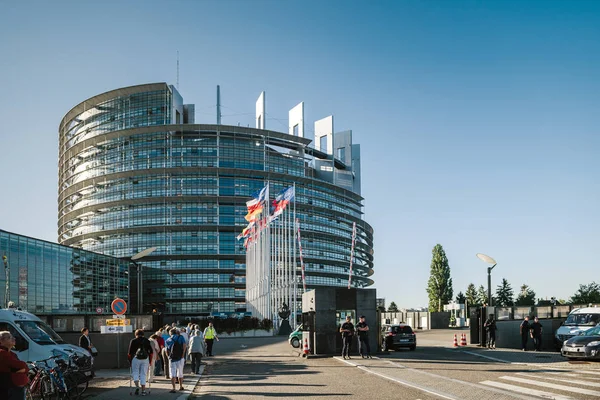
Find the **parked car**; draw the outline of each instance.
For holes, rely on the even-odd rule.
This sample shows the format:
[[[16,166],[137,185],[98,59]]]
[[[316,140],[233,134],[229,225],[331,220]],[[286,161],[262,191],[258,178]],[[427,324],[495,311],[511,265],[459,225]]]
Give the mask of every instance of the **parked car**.
[[[561,355],[570,359],[583,359],[587,358],[592,359],[600,359],[600,323],[595,327],[582,332],[578,335],[569,339],[564,342],[561,351]]]
[[[416,334],[408,324],[394,324],[392,325],[384,325],[382,328],[382,350],[385,351],[392,349],[396,350],[400,348],[408,348],[412,351],[416,350],[417,343]]]
[[[294,348],[299,348],[302,340],[302,336],[303,326],[301,323],[297,328],[297,329],[292,332],[289,336],[288,341]]]

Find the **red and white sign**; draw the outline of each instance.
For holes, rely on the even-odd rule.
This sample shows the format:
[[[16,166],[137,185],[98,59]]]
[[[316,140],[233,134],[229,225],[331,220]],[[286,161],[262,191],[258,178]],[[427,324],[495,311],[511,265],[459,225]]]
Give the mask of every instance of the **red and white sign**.
[[[111,308],[114,314],[119,315],[124,315],[127,310],[127,305],[125,301],[125,300],[118,298],[111,303]]]
[[[99,307],[96,308],[96,313],[98,314],[102,314],[104,312],[103,308]]]

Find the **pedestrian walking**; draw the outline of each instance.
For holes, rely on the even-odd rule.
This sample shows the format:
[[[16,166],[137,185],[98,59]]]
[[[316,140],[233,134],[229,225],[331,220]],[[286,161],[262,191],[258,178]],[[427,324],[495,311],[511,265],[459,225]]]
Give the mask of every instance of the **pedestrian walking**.
[[[166,342],[166,347],[169,360],[169,365],[172,387],[171,393],[176,393],[176,383],[179,382],[179,391],[184,390],[183,381],[183,371],[185,362],[186,346],[186,342],[175,327],[170,330],[171,337]]]
[[[359,322],[356,327],[359,341],[358,342],[359,348],[359,352],[362,358],[372,358],[370,354],[369,333],[369,327],[366,321],[365,315],[359,318]]]
[[[91,340],[89,337],[89,328],[85,327],[81,329],[81,331],[82,335],[80,336],[79,341],[79,347],[83,348],[89,352],[91,356],[90,363],[93,369],[94,359],[98,354],[96,347],[92,344]]]
[[[343,323],[340,328],[340,332],[342,336],[342,340],[343,344],[342,353],[343,358],[346,359],[346,358],[350,359],[351,344],[353,339],[355,328],[351,321],[351,317],[349,314],[346,318],[346,322]]]
[[[156,363],[160,362],[160,347],[157,340],[158,336],[156,334],[152,334],[149,339],[152,349],[152,357],[150,358],[148,382],[153,383],[156,369]]]
[[[525,316],[524,320],[520,325],[520,330],[522,346],[522,350],[525,351],[527,350],[527,344],[530,333],[529,316]]]
[[[140,394],[140,385],[142,390],[141,395],[144,396],[147,394],[145,390],[148,370],[153,356],[153,350],[149,340],[144,337],[144,331],[138,328],[135,332],[135,338],[130,341],[128,353],[128,357],[131,367],[132,378],[136,388],[135,391],[136,396]]]
[[[543,329],[542,325],[539,321],[539,320],[537,316],[534,318],[534,322],[530,325],[530,335],[533,340],[534,346],[534,350],[537,351],[541,351],[542,341],[542,335]]]
[[[206,350],[207,356],[213,356],[213,348],[214,340],[219,341],[217,334],[212,322],[209,322],[209,323],[208,327],[204,330],[203,334],[204,340],[206,344]]]
[[[484,324],[484,328],[486,329],[487,345],[488,349],[495,349],[496,333],[497,327],[496,322],[494,318],[494,314],[489,314],[489,316],[486,320]]]
[[[198,374],[201,363],[202,356],[205,352],[204,347],[204,340],[203,333],[199,330],[194,330],[190,339],[189,348],[189,353],[191,360],[191,366],[193,374]]]
[[[29,369],[26,363],[19,360],[18,356],[11,350],[15,345],[16,339],[9,331],[0,331],[0,399],[13,400],[25,400],[25,387],[29,383],[28,374]]]
[[[159,346],[159,352],[157,356],[157,359],[155,363],[154,374],[154,376],[159,376],[161,375],[163,370],[164,370],[164,362],[162,354],[165,345],[165,341],[162,337],[162,330],[160,330],[155,333],[156,337],[156,339],[155,339]]]

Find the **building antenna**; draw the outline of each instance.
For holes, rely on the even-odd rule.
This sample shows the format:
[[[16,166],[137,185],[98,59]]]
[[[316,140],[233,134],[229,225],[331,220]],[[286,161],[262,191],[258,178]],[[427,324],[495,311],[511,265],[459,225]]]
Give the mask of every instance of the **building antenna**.
[[[177,49],[177,73],[176,84],[178,90],[179,88],[179,52]]]

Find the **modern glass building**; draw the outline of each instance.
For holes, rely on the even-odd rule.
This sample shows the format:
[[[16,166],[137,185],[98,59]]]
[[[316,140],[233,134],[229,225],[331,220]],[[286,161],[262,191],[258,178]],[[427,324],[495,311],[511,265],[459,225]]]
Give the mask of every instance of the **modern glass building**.
[[[0,275],[0,283],[3,295],[3,307],[10,300],[18,307],[38,315],[63,314],[83,314],[110,313],[110,304],[117,296],[128,301],[128,262],[117,258],[69,247],[0,230],[0,253],[6,257],[4,265],[5,273]],[[6,293],[6,272],[9,276],[9,294],[7,299]]]
[[[194,124],[194,105],[186,105],[175,88],[164,83],[156,83],[117,89],[85,100],[66,114],[59,127],[59,168],[58,235],[61,244],[126,259],[147,248],[156,247],[156,251],[139,261],[142,268],[143,313],[157,310],[174,315],[205,315],[216,312],[238,312],[246,310],[245,289],[245,249],[236,237],[247,224],[245,202],[268,182],[272,195],[291,185],[296,184],[296,211],[301,227],[308,287],[347,286],[352,226],[356,222],[357,232],[353,286],[364,287],[373,284],[373,229],[362,218],[363,199],[360,194],[359,147],[351,142],[351,132],[340,133],[329,145],[329,152],[309,147],[311,140],[298,135],[253,128],[215,124]],[[295,125],[291,132],[299,131]]]

